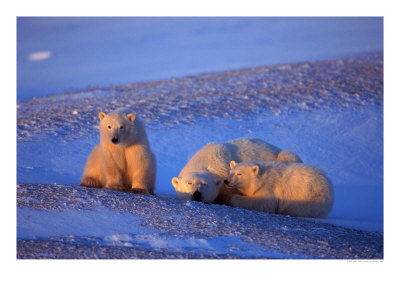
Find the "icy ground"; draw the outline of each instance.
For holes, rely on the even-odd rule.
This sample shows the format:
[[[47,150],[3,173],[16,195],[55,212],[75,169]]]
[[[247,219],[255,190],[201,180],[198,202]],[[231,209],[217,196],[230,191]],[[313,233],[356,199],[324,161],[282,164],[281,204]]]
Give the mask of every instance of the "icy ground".
[[[17,218],[18,258],[95,258],[168,258],[383,258],[383,75],[382,52],[376,52],[360,56],[328,61],[291,64],[246,69],[101,89],[94,89],[32,99],[18,104],[17,155]],[[333,181],[335,193],[335,204],[328,220],[312,220],[272,215],[223,206],[211,205],[176,199],[170,182],[195,152],[210,141],[219,142],[245,136],[260,138],[281,148],[296,151],[305,162],[322,168]],[[156,155],[158,166],[156,196],[145,196],[77,187],[86,157],[98,140],[98,110],[107,112],[119,106],[129,106],[144,120],[152,148]]]

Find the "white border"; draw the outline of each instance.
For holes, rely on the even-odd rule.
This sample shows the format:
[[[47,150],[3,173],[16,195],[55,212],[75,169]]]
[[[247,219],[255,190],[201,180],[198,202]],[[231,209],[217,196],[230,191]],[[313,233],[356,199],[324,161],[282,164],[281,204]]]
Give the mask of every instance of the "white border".
[[[164,298],[181,299],[240,299],[269,298],[275,296],[286,299],[293,298],[300,299],[339,298],[376,299],[385,298],[386,293],[392,297],[399,294],[395,281],[398,268],[398,192],[394,190],[397,184],[398,154],[398,101],[397,81],[399,47],[397,41],[398,15],[396,6],[375,1],[271,1],[149,1],[106,1],[86,2],[74,1],[19,1],[2,8],[1,29],[2,45],[1,49],[3,86],[2,101],[6,108],[6,120],[3,124],[2,147],[11,152],[1,156],[2,175],[2,188],[7,191],[2,200],[1,221],[2,236],[1,258],[2,294],[12,298],[46,299],[119,298],[125,297],[143,299]],[[15,245],[15,208],[16,156],[15,145],[16,137],[14,127],[16,123],[15,109],[16,89],[16,16],[94,16],[102,16],[384,16],[385,32],[385,196],[385,257],[383,262],[315,261],[259,261],[178,261],[172,260],[150,261],[146,260],[98,261],[17,261]]]

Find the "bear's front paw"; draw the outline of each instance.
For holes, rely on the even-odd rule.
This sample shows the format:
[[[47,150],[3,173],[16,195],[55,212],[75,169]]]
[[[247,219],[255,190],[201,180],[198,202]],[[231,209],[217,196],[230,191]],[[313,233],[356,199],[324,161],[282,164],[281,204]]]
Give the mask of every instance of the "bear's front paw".
[[[92,177],[87,177],[83,178],[80,184],[81,186],[85,186],[91,188],[102,188],[102,185],[100,181]]]

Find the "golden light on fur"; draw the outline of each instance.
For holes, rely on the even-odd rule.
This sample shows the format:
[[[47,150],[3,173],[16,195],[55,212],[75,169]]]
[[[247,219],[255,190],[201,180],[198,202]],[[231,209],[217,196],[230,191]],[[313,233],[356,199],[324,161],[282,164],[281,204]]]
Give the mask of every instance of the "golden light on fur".
[[[301,163],[259,162],[249,162],[239,163],[231,162],[232,169],[230,170],[227,182],[229,186],[237,189],[243,195],[235,195],[230,198],[230,205],[243,208],[271,213],[276,213],[300,217],[325,218],[327,217],[332,207],[334,199],[333,188],[329,179],[324,172],[319,169],[312,166]]]
[[[144,127],[139,118],[129,110],[121,108],[107,114],[103,112],[99,112],[100,126],[100,144],[95,146],[88,158],[85,166],[81,181],[81,185],[89,187],[103,188],[154,194],[156,175],[156,160],[154,155],[151,151],[150,147]]]
[[[206,145],[193,156],[179,174],[179,177],[174,177],[171,182],[179,198],[184,199],[192,199],[195,192],[197,198],[204,202],[211,203],[225,203],[230,196],[237,193],[234,189],[230,189],[224,186],[223,182],[227,178],[229,171],[233,166],[234,160],[239,161],[274,161],[284,157],[285,160],[302,161],[296,154],[289,151],[283,151],[277,147],[255,138],[241,138],[223,143],[210,143]],[[204,183],[196,188],[195,185],[199,182]],[[201,197],[197,194],[201,192]],[[281,155],[282,151],[286,154]]]

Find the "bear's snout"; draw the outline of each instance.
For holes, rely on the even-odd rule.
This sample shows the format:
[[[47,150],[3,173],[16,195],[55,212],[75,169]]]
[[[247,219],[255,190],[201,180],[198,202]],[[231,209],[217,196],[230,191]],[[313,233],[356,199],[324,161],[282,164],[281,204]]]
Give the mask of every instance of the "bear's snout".
[[[197,191],[196,190],[193,194],[193,199],[196,201],[201,201],[201,199],[202,195],[201,192]]]
[[[112,140],[111,140],[113,144],[117,144],[119,142],[118,138],[114,138],[116,137],[112,138]]]

